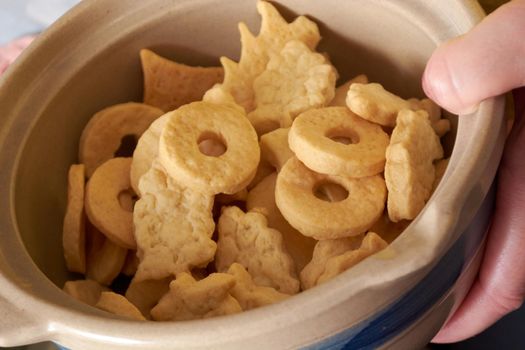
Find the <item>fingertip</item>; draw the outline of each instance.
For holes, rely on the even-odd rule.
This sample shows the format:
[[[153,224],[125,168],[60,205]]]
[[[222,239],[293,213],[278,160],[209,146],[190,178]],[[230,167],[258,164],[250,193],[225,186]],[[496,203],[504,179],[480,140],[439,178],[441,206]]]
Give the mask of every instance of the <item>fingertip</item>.
[[[422,82],[425,92],[442,107],[456,114],[467,114],[473,112],[478,104],[485,99],[502,94],[512,89],[523,85],[525,81],[525,70],[522,62],[525,54],[525,46],[515,38],[522,37],[525,33],[525,23],[523,19],[525,12],[525,0],[515,0],[505,5],[490,15],[469,32],[440,46],[432,55],[427,65]]]
[[[463,101],[461,88],[455,80],[457,73],[453,71],[448,61],[451,54],[457,44],[461,45],[461,38],[458,38],[453,41],[447,43],[438,48],[433,54],[429,60],[423,74],[422,82],[423,90],[427,96],[443,108],[452,113],[457,114],[468,114],[473,112],[477,109],[477,105],[470,104]]]

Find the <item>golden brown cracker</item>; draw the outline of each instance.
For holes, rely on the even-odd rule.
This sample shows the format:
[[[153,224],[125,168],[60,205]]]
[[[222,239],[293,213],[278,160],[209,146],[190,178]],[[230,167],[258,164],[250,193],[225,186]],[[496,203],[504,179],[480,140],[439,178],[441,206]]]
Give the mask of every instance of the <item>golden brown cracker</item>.
[[[302,234],[290,225],[282,215],[275,202],[275,186],[277,178],[277,174],[273,173],[266,177],[256,186],[249,192],[246,203],[246,207],[248,211],[257,211],[263,214],[268,219],[268,227],[278,230],[282,235],[286,249],[290,254],[295,264],[297,272],[301,271],[306,264],[311,260],[314,247],[317,241]]]
[[[67,281],[62,289],[68,294],[79,301],[91,306],[95,306],[99,299],[100,295],[103,291],[109,291],[109,289],[101,285],[97,282],[92,280],[78,280],[74,281]]]
[[[350,87],[353,83],[368,84],[368,78],[365,74],[361,74],[349,80],[344,83],[336,88],[334,97],[328,106],[337,106],[346,107],[346,99],[347,93]]]
[[[66,266],[69,271],[81,273],[85,273],[86,266],[85,245],[85,215],[84,208],[85,186],[85,167],[81,164],[70,166],[68,174],[68,184],[67,205],[63,223],[63,234],[62,238],[64,257],[66,262]]]
[[[211,274],[203,280],[197,281],[188,273],[180,273],[175,280],[170,283],[169,292],[164,295],[156,306],[151,311],[152,319],[160,321],[178,321],[207,318],[215,316],[226,315],[241,312],[242,310],[238,302],[230,295],[230,291],[236,283],[234,277],[228,274],[220,273],[215,273]]]
[[[296,116],[309,109],[325,106],[333,99],[335,92],[335,82],[337,78],[337,73],[334,67],[322,55],[311,50],[303,43],[299,41],[289,41],[278,55],[272,56],[264,72],[254,80],[253,86],[255,97],[256,109],[247,116],[260,136],[268,129],[259,125],[266,120],[265,115],[272,121],[278,121],[281,127],[289,127]],[[261,117],[260,109],[265,109]]]
[[[121,146],[124,137],[131,137],[136,141],[144,132],[149,127],[151,123],[162,115],[163,111],[154,107],[139,103],[130,102],[111,106],[96,113],[90,120],[84,129],[80,138],[79,155],[80,162],[85,164],[86,168],[86,174],[89,178],[99,166],[108,160],[114,157]]]
[[[239,64],[225,57],[220,58],[225,73],[223,87],[232,94],[236,102],[249,112],[255,108],[253,85],[254,80],[265,70],[271,57],[277,54],[282,50],[286,43],[292,40],[299,40],[313,50],[321,38],[316,23],[303,16],[298,17],[291,23],[287,23],[271,3],[261,0],[257,4],[257,9],[262,18],[260,31],[257,37],[252,34],[244,23],[239,24],[242,48]]]
[[[273,287],[280,292],[293,295],[299,291],[299,282],[296,277],[294,262],[286,250],[281,233],[268,227],[267,220],[261,213],[253,212],[245,213],[237,207],[224,207],[218,222],[218,240],[217,253],[215,259],[215,265],[218,272],[225,272],[233,263],[237,262],[244,266],[250,274],[257,285]]]
[[[334,239],[357,235],[366,231],[382,215],[386,197],[386,188],[383,178],[379,175],[361,178],[355,178],[340,176],[319,174],[309,169],[294,156],[285,165],[277,177],[275,196],[277,206],[283,215],[290,224],[304,235],[318,239]],[[345,188],[349,194],[347,198],[338,202],[327,202],[315,196],[316,187],[328,182],[335,183]]]
[[[182,272],[188,272],[195,267],[204,267],[213,259],[216,249],[216,244],[211,238],[215,225],[212,215],[213,196],[205,193],[194,191],[180,185],[167,175],[164,169],[158,161],[154,161],[151,168],[141,179],[139,185],[142,196],[135,206],[134,215],[135,234],[140,262],[135,277],[137,281],[153,279],[160,279]]]
[[[110,285],[114,279],[118,276],[124,265],[127,254],[127,250],[119,246],[107,238],[92,225],[88,225],[87,236],[88,247],[87,248],[86,277],[98,282],[103,285]]]
[[[228,273],[234,276],[236,281],[234,287],[230,290],[230,294],[237,300],[244,311],[271,304],[287,299],[290,295],[278,292],[275,288],[269,287],[259,286],[255,284],[251,276],[241,264],[234,263],[228,268]]]
[[[313,109],[303,113],[296,119],[290,131],[289,139],[290,147],[298,159],[309,168],[318,173],[354,177],[366,177],[381,173],[384,169],[386,149],[389,143],[389,138],[379,125],[364,120],[345,107],[326,107],[328,108]],[[349,140],[348,144],[340,142],[336,138],[343,138]]]
[[[423,111],[402,110],[399,114],[397,124],[392,133],[390,142],[386,154],[385,177],[388,190],[388,212],[390,219],[394,222],[404,219],[410,220],[415,218],[421,210],[430,196],[435,175],[433,161],[443,157],[443,150],[439,138],[435,133],[428,118],[428,114]]]
[[[139,310],[130,302],[123,296],[112,292],[102,292],[100,298],[95,306],[100,309],[111,313],[117,315],[122,316],[129,319],[142,321],[146,320]]]
[[[222,82],[224,75],[224,71],[222,67],[198,67],[190,66],[175,62],[162,57],[147,49],[140,50],[140,55],[144,77],[144,103],[159,108],[164,111],[170,111],[188,103],[200,100],[206,92],[216,84]]]
[[[121,192],[131,190],[130,175],[131,158],[114,158],[107,161],[99,167],[95,171],[87,184],[85,202],[87,216],[92,224],[117,245],[130,249],[136,249],[136,244],[133,234],[133,212],[123,209],[118,198]]]
[[[291,158],[294,154],[290,148],[288,143],[288,139],[290,128],[280,128],[263,135],[260,139],[261,159],[265,160],[279,171],[289,158]]]
[[[242,112],[235,108],[228,105],[219,105],[206,102],[195,102],[184,106],[173,112],[162,133],[159,145],[159,159],[169,174],[185,185],[199,191],[214,194],[221,193],[232,194],[246,187],[254,177],[260,157],[258,141],[255,131]],[[222,142],[227,148],[225,153],[218,157],[211,157],[204,154],[199,150],[198,143],[206,138],[213,138]]]
[[[147,319],[151,319],[151,309],[158,303],[162,296],[166,294],[169,290],[169,284],[173,280],[172,276],[158,280],[148,280],[140,281],[132,280],[126,291],[125,296]]]

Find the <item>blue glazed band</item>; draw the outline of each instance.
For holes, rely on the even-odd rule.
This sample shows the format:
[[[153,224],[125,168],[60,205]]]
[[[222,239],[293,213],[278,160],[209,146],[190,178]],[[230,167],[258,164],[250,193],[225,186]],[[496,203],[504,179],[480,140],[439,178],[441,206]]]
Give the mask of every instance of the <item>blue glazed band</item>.
[[[441,259],[431,270],[416,286],[395,302],[371,318],[363,321],[357,325],[307,348],[310,349],[375,349],[393,339],[396,335],[400,334],[420,318],[452,288],[464,269],[473,258],[477,249],[482,243],[490,223],[490,214],[494,208],[495,185],[493,185],[468,228],[444,255]]]

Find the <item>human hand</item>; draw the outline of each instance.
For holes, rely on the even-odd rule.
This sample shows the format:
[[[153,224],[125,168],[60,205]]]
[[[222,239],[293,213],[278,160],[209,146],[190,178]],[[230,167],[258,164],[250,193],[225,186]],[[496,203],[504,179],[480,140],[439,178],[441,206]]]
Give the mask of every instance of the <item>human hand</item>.
[[[32,36],[24,36],[10,43],[3,47],[0,47],[0,75],[5,71],[10,64],[14,62],[14,61],[25,48],[33,41],[34,37]]]
[[[438,48],[429,61],[423,79],[423,86],[427,95],[447,110],[460,114],[473,112],[481,100],[513,90],[515,103],[516,121],[507,141],[499,171],[495,209],[492,224],[488,235],[486,248],[478,276],[467,296],[455,313],[432,341],[440,343],[460,341],[481,332],[506,314],[518,308],[525,298],[525,165],[522,161],[522,154],[525,150],[524,118],[525,106],[525,89],[518,89],[525,85],[525,0],[514,0],[500,8],[485,19],[469,33]]]

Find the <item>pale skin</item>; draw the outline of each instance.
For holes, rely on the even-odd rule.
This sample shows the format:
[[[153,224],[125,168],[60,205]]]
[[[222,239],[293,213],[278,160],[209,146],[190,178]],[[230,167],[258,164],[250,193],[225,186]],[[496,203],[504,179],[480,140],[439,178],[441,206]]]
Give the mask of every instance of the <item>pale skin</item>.
[[[426,94],[444,108],[454,113],[462,114],[474,111],[481,100],[513,90],[515,102],[516,121],[506,144],[498,179],[496,205],[484,255],[479,273],[470,291],[458,309],[432,341],[439,343],[456,342],[478,334],[508,313],[520,307],[525,297],[525,200],[525,168],[522,163],[523,151],[525,147],[524,115],[525,109],[525,46],[522,39],[525,35],[525,0],[514,0],[495,11],[467,34],[443,45],[435,51],[428,63],[423,78],[423,86]]]

